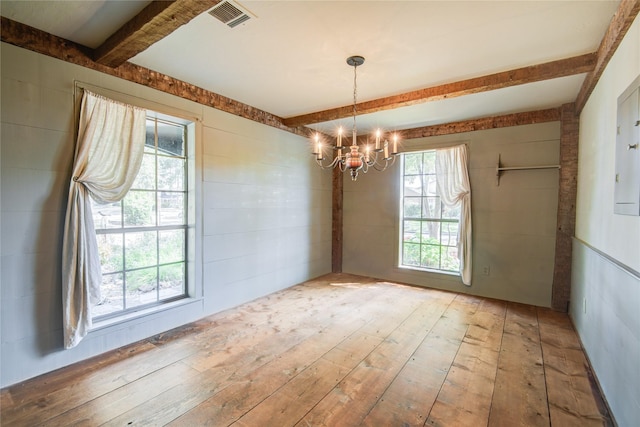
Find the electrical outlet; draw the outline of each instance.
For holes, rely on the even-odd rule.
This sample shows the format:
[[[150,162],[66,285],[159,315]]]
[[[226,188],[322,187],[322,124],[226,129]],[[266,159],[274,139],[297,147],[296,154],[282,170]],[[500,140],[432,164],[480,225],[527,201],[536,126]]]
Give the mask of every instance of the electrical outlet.
[[[486,276],[489,276],[490,274],[490,267],[488,266],[484,266],[482,270],[482,274]]]

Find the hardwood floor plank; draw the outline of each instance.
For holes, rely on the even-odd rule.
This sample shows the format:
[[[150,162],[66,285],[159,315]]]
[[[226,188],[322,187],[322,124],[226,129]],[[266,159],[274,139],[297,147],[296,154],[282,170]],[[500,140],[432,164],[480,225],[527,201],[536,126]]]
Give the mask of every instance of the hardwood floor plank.
[[[115,390],[65,412],[43,423],[42,426],[95,426],[103,424],[158,395],[186,381],[193,381],[197,376],[199,372],[179,362],[178,362],[158,370],[136,381],[127,384]]]
[[[224,353],[224,362],[210,354],[217,362],[202,373],[211,378],[204,385],[185,389],[179,387],[155,398],[113,420],[113,425],[121,425],[133,421],[146,425],[163,425],[172,422],[176,425],[228,425],[253,407],[251,403],[257,404],[266,397],[261,394],[297,375],[302,370],[317,358],[327,351],[323,346],[333,346],[348,335],[348,328],[339,328],[345,321],[351,319],[349,327],[358,328],[367,322],[359,317],[364,316],[356,306],[377,307],[379,311],[390,304],[398,290],[383,295],[375,285],[366,284],[361,287],[325,289],[330,292],[341,292],[347,295],[343,304],[337,304],[326,307],[319,296],[316,301],[325,309],[310,317],[304,312],[297,312],[301,319],[301,326],[288,331],[272,327],[273,323],[263,324],[271,333],[271,337],[262,336],[258,344],[251,341],[252,334],[215,349],[212,353]],[[163,402],[177,406],[169,411],[163,408]],[[250,329],[243,323],[236,326],[240,329]],[[304,322],[310,322],[314,327],[304,327]],[[292,318],[285,312],[279,317],[287,317]]]
[[[346,341],[350,343],[366,341],[374,343],[383,339],[379,334],[383,334],[394,323],[393,318],[406,317],[406,310],[421,303],[413,298],[398,299],[408,291],[399,286],[390,288],[385,285],[385,292],[376,299],[351,310],[346,311],[341,315],[332,308],[327,307],[327,314],[332,320],[321,333],[313,336],[305,343],[289,352],[282,353],[281,357],[255,371],[237,376],[235,382],[208,400],[176,420],[175,425],[227,425],[237,420],[267,398],[310,366],[321,357],[335,347],[347,352],[349,347],[340,346]],[[345,331],[354,334],[357,338],[344,336]],[[365,356],[361,354],[355,357],[359,361]]]
[[[499,358],[498,367],[489,420],[489,427],[520,427],[549,426],[550,421],[548,407],[541,346],[536,311],[535,307],[512,303],[508,303],[504,329]]]
[[[608,426],[612,424],[599,393],[591,379],[587,361],[567,315],[545,309],[465,295],[395,284],[346,274],[332,274],[293,287],[103,355],[1,390],[0,399],[0,421],[3,426],[143,426],[292,426],[410,426],[427,425],[450,426]]]
[[[575,426],[610,426],[611,422],[596,386],[590,379],[588,364],[575,331],[568,316],[548,309],[538,308],[537,310],[544,362],[545,379],[547,384],[549,409],[552,426],[570,427]]]
[[[482,305],[474,316],[442,387],[427,419],[426,425],[443,426],[478,426],[487,424],[493,391],[502,336],[506,306],[505,302],[493,300],[483,300]]]
[[[342,275],[336,285],[321,282],[315,285],[304,285],[290,288],[292,298],[280,298],[281,293],[277,293],[242,306],[231,311],[242,313],[237,317],[227,321],[224,316],[215,316],[221,320],[216,326],[215,335],[206,337],[208,351],[199,352],[184,360],[185,363],[202,372],[225,363],[230,358],[236,359],[239,353],[254,347],[260,347],[261,343],[270,340],[274,332],[286,334],[294,332],[305,325],[314,325],[323,318],[324,307],[350,307],[355,310],[355,299],[360,299],[363,303],[374,297],[376,292],[368,287],[373,283],[364,283],[345,292],[346,287],[338,286],[341,282],[352,282],[354,277],[347,275]]]
[[[125,385],[173,363],[183,358],[188,354],[183,351],[162,352],[150,344],[146,343],[133,351],[133,355],[129,354],[123,359],[118,359],[121,353],[109,354],[109,362],[98,369],[89,369],[76,376],[64,373],[65,381],[56,380],[50,385],[43,381],[36,380],[34,384],[27,385],[28,390],[21,390],[22,398],[12,407],[2,413],[3,424],[39,425],[54,417],[71,409],[117,389]]]
[[[424,301],[392,331],[386,336],[384,340],[353,369],[346,378],[342,381],[308,413],[296,424],[302,426],[311,425],[315,426],[336,425],[360,425],[396,376],[453,299],[453,295],[438,295],[438,297]]]
[[[449,305],[443,306],[444,312],[377,403],[364,420],[362,424],[374,427],[379,426],[422,426],[439,392],[470,323],[481,301],[476,298],[462,295],[458,295]]]

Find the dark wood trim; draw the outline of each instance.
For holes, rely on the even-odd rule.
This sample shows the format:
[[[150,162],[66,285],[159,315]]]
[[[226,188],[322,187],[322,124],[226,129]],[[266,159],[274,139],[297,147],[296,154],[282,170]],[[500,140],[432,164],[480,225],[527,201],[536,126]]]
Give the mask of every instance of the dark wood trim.
[[[595,68],[596,53],[589,53],[583,55],[531,66],[441,85],[397,95],[356,104],[359,115],[427,102],[451,98],[524,84],[589,72]],[[288,126],[300,126],[348,117],[352,115],[354,106],[350,105],[308,114],[285,118],[284,123]]]
[[[11,20],[0,16],[0,26],[1,40],[7,43],[68,62],[139,84],[207,106],[244,118],[305,137],[309,136],[310,130],[303,127],[292,128],[283,124],[282,118],[251,106],[155,71],[126,62],[118,67],[114,68],[99,64],[92,59],[92,50],[86,47],[58,37],[26,25]]]
[[[596,53],[597,55],[595,67],[586,77],[576,100],[576,111],[578,115],[580,114],[610,60],[624,37],[640,11],[640,0],[621,0],[618,9],[614,15],[604,36]]]
[[[402,135],[402,139],[412,139],[461,133],[491,129],[556,121],[560,120],[560,108],[549,109],[503,115],[448,123],[405,130],[398,132]]]
[[[579,116],[576,112],[576,104],[564,104],[561,108],[560,164],[556,239],[552,288],[552,298],[551,307],[555,310],[566,312],[570,301],[572,261],[572,239],[575,233],[577,186],[579,135]]]
[[[342,273],[343,242],[343,172],[337,167],[332,170],[332,273]]]
[[[174,1],[153,1],[133,18],[113,34],[100,46],[93,52],[93,58],[97,63],[111,67],[118,67],[136,55],[190,21],[197,16],[216,5],[221,0],[176,0]]]

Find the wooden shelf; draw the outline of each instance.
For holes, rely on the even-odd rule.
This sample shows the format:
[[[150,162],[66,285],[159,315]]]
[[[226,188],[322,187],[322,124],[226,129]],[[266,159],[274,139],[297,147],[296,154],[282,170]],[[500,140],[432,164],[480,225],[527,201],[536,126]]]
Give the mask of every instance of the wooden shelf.
[[[560,169],[560,165],[551,165],[529,166],[503,167],[501,165],[500,153],[499,153],[496,168],[496,185],[499,186],[500,178],[502,172],[506,171],[529,170],[552,169]]]

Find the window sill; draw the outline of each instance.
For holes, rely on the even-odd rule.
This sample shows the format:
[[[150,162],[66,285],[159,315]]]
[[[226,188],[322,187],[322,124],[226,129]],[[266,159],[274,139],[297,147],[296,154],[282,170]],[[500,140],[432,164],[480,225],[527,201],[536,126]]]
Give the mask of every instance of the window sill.
[[[94,321],[90,331],[91,332],[102,330],[110,327],[128,322],[133,320],[143,318],[158,313],[202,301],[202,298],[191,298],[187,297],[174,301],[128,313],[121,316],[111,318],[97,321]]]
[[[396,266],[396,271],[400,273],[425,273],[438,274],[457,277],[461,276],[459,272],[446,271],[442,270],[423,268],[419,267],[401,266]]]

